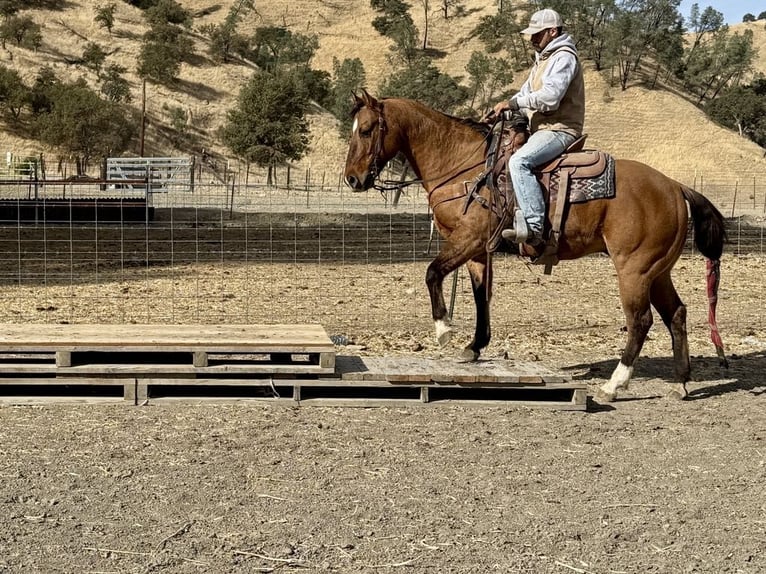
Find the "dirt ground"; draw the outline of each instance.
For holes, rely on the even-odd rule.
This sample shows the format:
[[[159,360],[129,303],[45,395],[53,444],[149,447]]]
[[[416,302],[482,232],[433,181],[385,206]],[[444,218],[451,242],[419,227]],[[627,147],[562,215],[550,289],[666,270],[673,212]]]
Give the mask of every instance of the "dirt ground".
[[[631,388],[614,404],[591,403],[587,412],[561,412],[500,403],[493,406],[442,404],[354,408],[204,401],[136,406],[117,404],[56,404],[0,407],[0,572],[142,573],[315,572],[593,573],[766,573],[766,334],[762,251],[730,246],[724,259],[719,320],[731,367],[720,369],[707,333],[703,259],[696,253],[683,255],[674,278],[688,307],[693,376],[690,399],[681,403],[664,397],[671,369],[669,336],[661,324],[653,326]],[[425,264],[419,232],[417,246],[401,257],[389,247],[388,260],[362,265],[326,250],[322,263],[301,262],[296,248],[291,261],[187,261],[178,248],[172,269],[159,264],[138,267],[139,280],[126,275],[124,244],[121,266],[113,267],[104,248],[98,277],[85,282],[56,271],[55,244],[44,248],[52,258],[44,282],[27,267],[22,281],[6,281],[0,313],[4,322],[100,321],[104,323],[151,318],[162,321],[317,322],[350,340],[337,353],[451,358],[468,340],[472,326],[469,286],[464,276],[458,279],[455,314],[457,338],[447,350],[435,345],[423,281]],[[497,258],[493,341],[486,356],[507,355],[561,369],[587,384],[590,395],[609,377],[624,343],[621,315],[609,259],[595,258],[559,265],[550,277],[512,258]],[[13,253],[6,258],[20,269],[23,255]],[[77,263],[72,251],[61,253],[61,259]]]

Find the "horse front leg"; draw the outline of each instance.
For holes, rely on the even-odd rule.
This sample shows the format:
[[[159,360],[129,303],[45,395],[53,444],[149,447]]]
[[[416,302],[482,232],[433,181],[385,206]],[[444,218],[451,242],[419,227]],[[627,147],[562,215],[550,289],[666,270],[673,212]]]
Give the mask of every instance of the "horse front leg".
[[[429,264],[426,274],[426,283],[429,293],[432,309],[432,316],[434,323],[437,341],[442,346],[447,345],[451,339],[452,332],[443,293],[443,282],[446,276],[468,261],[474,254],[481,251],[482,245],[479,240],[461,241],[459,234],[453,233],[435,259]]]
[[[478,360],[482,350],[487,347],[491,339],[490,308],[491,289],[492,285],[491,267],[487,255],[479,260],[472,260],[466,263],[471,278],[472,288],[476,310],[476,321],[474,339],[464,350],[461,357],[464,361],[471,362]]]
[[[450,341],[452,336],[452,332],[443,293],[443,281],[447,274],[454,270],[437,257],[429,265],[426,274],[426,283],[429,293],[432,310],[432,316],[434,323],[437,341],[442,346],[446,346]]]

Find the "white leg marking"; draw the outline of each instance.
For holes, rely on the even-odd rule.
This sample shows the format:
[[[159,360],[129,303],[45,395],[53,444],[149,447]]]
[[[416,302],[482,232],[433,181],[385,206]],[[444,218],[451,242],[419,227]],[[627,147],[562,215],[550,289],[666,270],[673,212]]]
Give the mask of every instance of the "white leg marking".
[[[445,346],[451,339],[452,334],[452,330],[447,321],[441,320],[437,320],[435,323],[435,328],[437,340],[441,346]]]
[[[620,362],[613,372],[609,381],[600,387],[603,392],[607,394],[614,395],[618,389],[626,389],[632,376],[633,370],[633,366],[629,367]]]

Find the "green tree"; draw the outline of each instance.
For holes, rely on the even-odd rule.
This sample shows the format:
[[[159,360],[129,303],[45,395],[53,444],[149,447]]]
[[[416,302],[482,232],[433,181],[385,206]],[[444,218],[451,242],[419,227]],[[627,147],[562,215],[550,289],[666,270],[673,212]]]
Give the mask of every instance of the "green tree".
[[[156,42],[148,42],[143,44],[139,55],[137,72],[140,77],[161,84],[171,84],[176,78],[180,70],[180,62],[181,56],[178,50],[175,46]]]
[[[310,100],[305,89],[292,75],[279,73],[273,74],[260,69],[239,93],[237,106],[227,112],[227,119],[220,133],[221,140],[235,155],[247,161],[268,168],[270,182],[273,168],[301,158],[307,150],[309,129],[305,114]]]
[[[565,24],[565,28],[576,40],[578,52],[582,60],[588,59],[592,60],[597,70],[607,69],[614,63],[613,52],[609,48],[610,30],[618,9],[616,0],[552,0],[545,5],[557,10],[561,14]]]
[[[141,78],[162,84],[169,84],[175,81],[180,69],[181,61],[193,54],[193,44],[190,38],[185,35],[179,25],[187,26],[190,21],[190,15],[174,0],[157,0],[145,10],[145,18],[150,27],[144,35],[137,70]]]
[[[337,58],[333,58],[333,75],[329,109],[338,120],[339,135],[343,138],[347,138],[352,124],[351,111],[354,103],[352,95],[365,86],[366,78],[364,67],[362,62],[359,58],[345,59],[341,62]]]
[[[24,106],[30,101],[30,90],[24,83],[19,73],[0,64],[0,107],[5,112],[9,113],[13,119],[18,119]]]
[[[48,112],[52,109],[53,103],[51,95],[53,94],[56,88],[61,82],[56,76],[52,68],[46,65],[40,69],[35,79],[30,92],[30,104],[33,114],[39,114]]]
[[[101,6],[97,6],[94,21],[101,27],[106,29],[111,35],[115,21],[115,13],[116,7],[114,3]]]
[[[382,84],[379,89],[379,93],[383,96],[395,96],[418,100],[438,110],[449,113],[454,111],[465,102],[469,94],[469,90],[461,85],[452,77],[443,73],[429,60],[425,58],[420,58],[409,67],[403,68],[389,76]]]
[[[682,31],[680,24],[682,18],[678,10],[679,0],[632,0],[624,3],[617,11],[614,22],[610,28],[610,33],[615,61],[619,71],[619,81],[623,90],[627,89],[628,85],[638,71],[645,58],[656,55],[667,45],[669,37]]]
[[[745,13],[747,14],[743,15],[742,22],[745,23],[755,22],[756,20],[756,16],[751,13]]]
[[[42,34],[40,25],[35,22],[30,16],[9,16],[0,26],[0,42],[5,49],[7,41],[14,41],[17,46],[35,50],[39,48],[42,43]]]
[[[83,52],[82,58],[84,65],[98,74],[103,66],[107,56],[106,52],[97,44],[93,42],[87,43]]]
[[[761,146],[766,145],[766,97],[759,95],[754,87],[750,86],[735,86],[723,89],[719,96],[705,104],[705,112],[716,122],[728,128],[735,129],[742,136],[753,140]]]
[[[237,33],[237,28],[242,18],[250,11],[255,9],[253,0],[238,0],[230,9],[224,21],[217,25],[211,23],[201,27],[200,32],[209,38],[210,43],[208,49],[211,57],[218,62],[227,62],[235,53],[245,53],[248,43],[244,36]]]
[[[707,37],[717,34],[724,26],[724,18],[722,13],[709,6],[702,12],[700,12],[698,3],[694,3],[691,8],[689,20],[690,33],[693,35],[694,39],[691,46],[687,51],[686,56],[686,61],[687,65],[695,58],[697,50],[704,45]]]
[[[81,80],[71,83],[56,82],[48,87],[48,98],[51,104],[49,109],[35,115],[33,122],[34,133],[44,143],[61,149],[82,159],[83,166],[93,159],[119,154],[125,150],[136,133],[136,122],[128,111],[117,104],[103,100]]]
[[[295,33],[284,27],[278,26],[258,27],[252,39],[252,52],[251,56],[254,62],[267,71],[273,71],[280,67],[287,66],[308,66],[310,61],[319,46],[319,41],[317,35],[306,35],[299,33]]]
[[[166,24],[173,24],[177,25],[188,26],[191,21],[191,17],[190,13],[174,0],[157,0],[155,4],[145,10],[145,19],[152,27],[157,25],[162,26]]]
[[[112,64],[106,67],[104,71],[99,77],[101,83],[100,88],[100,92],[108,101],[118,103],[129,103],[132,99],[129,82],[123,76],[127,70],[123,66]]]
[[[409,12],[410,5],[402,0],[370,0],[370,6],[381,15],[373,19],[372,25],[378,33],[392,40],[391,50],[394,60],[409,66],[418,56],[418,30]]]
[[[480,39],[490,54],[506,51],[509,55],[513,70],[526,69],[530,63],[528,43],[521,34],[521,30],[527,25],[521,26],[520,21],[527,21],[525,15],[517,10],[511,3],[504,5],[503,9],[499,10],[497,14],[483,17],[478,25],[472,30],[471,35]]]
[[[684,86],[698,96],[698,104],[713,98],[725,87],[738,84],[741,80],[752,68],[752,64],[756,55],[756,51],[753,46],[753,30],[746,30],[742,33],[730,33],[728,27],[722,27],[709,40],[696,48],[694,57],[688,62],[683,72]]]
[[[510,64],[506,59],[486,55],[476,51],[472,53],[466,68],[469,75],[470,102],[469,106],[472,110],[481,112],[502,98],[510,95],[509,85],[513,80],[513,72]]]

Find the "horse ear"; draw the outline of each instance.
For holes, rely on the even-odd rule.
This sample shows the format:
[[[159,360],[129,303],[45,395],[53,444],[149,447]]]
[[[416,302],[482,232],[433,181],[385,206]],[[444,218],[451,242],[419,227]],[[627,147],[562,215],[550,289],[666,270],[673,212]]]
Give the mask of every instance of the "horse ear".
[[[353,100],[353,107],[357,109],[363,106],[365,101],[354,92],[351,93]]]
[[[366,89],[362,88],[362,100],[366,106],[372,109],[378,109],[378,100],[369,94]]]

